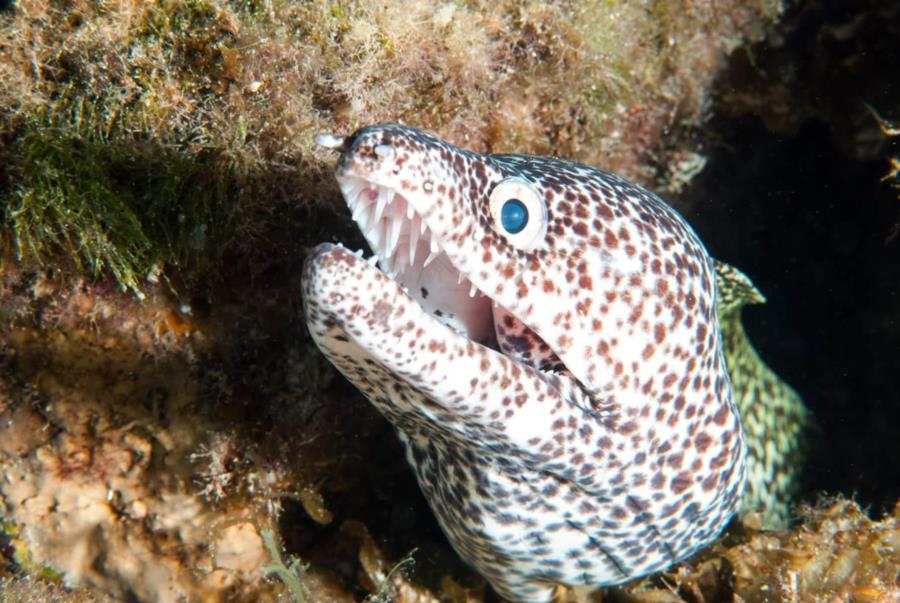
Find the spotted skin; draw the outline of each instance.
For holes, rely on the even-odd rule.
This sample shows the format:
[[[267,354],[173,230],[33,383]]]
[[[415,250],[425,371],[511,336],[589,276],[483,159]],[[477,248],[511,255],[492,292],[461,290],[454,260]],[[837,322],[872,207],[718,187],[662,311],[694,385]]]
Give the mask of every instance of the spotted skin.
[[[453,547],[507,599],[529,603],[550,601],[555,585],[614,585],[663,569],[712,542],[738,508],[744,480],[745,446],[724,358],[717,317],[714,263],[693,231],[676,212],[651,193],[608,172],[557,159],[511,155],[480,155],[454,147],[425,132],[398,125],[365,128],[344,141],[336,174],[341,183],[366,182],[392,190],[423,224],[451,265],[495,305],[492,341],[478,342],[443,321],[443,308],[428,308],[417,288],[406,289],[362,258],[339,246],[321,244],[306,261],[302,282],[307,324],[322,353],[395,425],[421,487]],[[492,217],[487,200],[496,184],[514,175],[525,179],[537,190],[547,209],[547,231],[530,250],[515,246]]]
[[[810,434],[815,431],[812,418],[799,395],[764,363],[748,338],[741,321],[741,313],[744,305],[764,303],[765,299],[745,275],[735,268],[717,261],[718,312],[723,338],[724,352],[748,447],[747,468],[747,482],[740,509],[740,514],[757,513],[764,528],[779,529],[787,526],[791,517],[791,505],[803,483],[802,474],[810,446]]]

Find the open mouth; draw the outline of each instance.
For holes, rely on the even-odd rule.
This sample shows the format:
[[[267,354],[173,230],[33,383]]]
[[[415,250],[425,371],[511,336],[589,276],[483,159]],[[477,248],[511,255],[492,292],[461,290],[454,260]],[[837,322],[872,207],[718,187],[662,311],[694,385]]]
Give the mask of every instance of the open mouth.
[[[427,216],[420,214],[407,198],[394,189],[354,175],[337,175],[337,182],[354,219],[377,258],[380,270],[397,283],[430,314],[449,327],[458,331],[471,340],[496,349],[492,300],[482,292],[453,264],[440,239],[427,225]]]

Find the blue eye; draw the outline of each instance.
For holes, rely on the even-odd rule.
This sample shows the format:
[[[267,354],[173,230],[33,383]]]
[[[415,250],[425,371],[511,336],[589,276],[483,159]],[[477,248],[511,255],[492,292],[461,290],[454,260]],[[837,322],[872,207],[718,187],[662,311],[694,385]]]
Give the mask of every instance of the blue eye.
[[[528,222],[528,211],[524,203],[517,199],[513,198],[504,202],[501,209],[501,224],[506,231],[511,234],[516,234],[522,231],[526,226]]]
[[[548,213],[545,200],[530,182],[519,176],[511,176],[495,184],[489,193],[488,204],[491,220],[491,226],[505,241],[509,245],[516,249],[528,251],[541,244],[547,231]]]

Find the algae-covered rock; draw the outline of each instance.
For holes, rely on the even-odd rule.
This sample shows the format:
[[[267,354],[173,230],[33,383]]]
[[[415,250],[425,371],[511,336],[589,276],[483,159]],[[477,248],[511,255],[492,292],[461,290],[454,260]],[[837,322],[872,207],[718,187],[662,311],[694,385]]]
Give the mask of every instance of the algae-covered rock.
[[[472,2],[230,2],[211,0],[183,2],[63,3],[23,0],[0,16],[0,157],[6,165],[6,189],[0,189],[7,243],[22,260],[57,261],[60,254],[85,273],[113,273],[121,285],[137,290],[156,264],[183,265],[236,253],[247,258],[253,270],[273,265],[272,243],[308,239],[298,208],[327,204],[335,187],[323,178],[326,156],[312,144],[315,133],[351,130],[374,122],[400,121],[424,127],[476,150],[553,153],[603,166],[646,182],[655,177],[668,152],[681,156],[688,141],[672,134],[703,122],[712,81],[730,51],[760,37],[781,12],[778,4],[766,1],[718,3],[714,12],[703,2]]]
[[[287,601],[283,581],[266,573],[275,562],[264,531],[284,543],[285,564],[297,552],[310,601],[484,601],[484,583],[448,551],[411,483],[392,435],[377,415],[341,382],[313,348],[298,319],[297,277],[308,244],[331,237],[358,241],[328,175],[332,158],[313,144],[314,136],[383,121],[408,122],[475,150],[557,154],[616,171],[647,184],[679,190],[703,167],[706,158],[692,137],[708,116],[712,84],[733,51],[761,38],[782,13],[781,3],[768,1],[582,2],[417,0],[409,3],[252,1],[116,2],[22,0],[0,6],[0,445],[0,516],[16,537],[3,539],[0,601],[104,601],[104,596],[143,601]],[[689,601],[731,592],[710,577],[775,562],[752,549],[740,549],[741,566],[724,548],[710,552],[703,579],[677,592]],[[857,516],[854,539],[882,528]],[[745,593],[762,592],[751,580],[733,575]],[[876,587],[842,571],[862,594]],[[743,547],[789,536],[756,535]],[[692,565],[667,575],[676,582],[694,570]],[[833,537],[832,523],[807,520]],[[610,600],[628,596],[629,589],[602,594]]]

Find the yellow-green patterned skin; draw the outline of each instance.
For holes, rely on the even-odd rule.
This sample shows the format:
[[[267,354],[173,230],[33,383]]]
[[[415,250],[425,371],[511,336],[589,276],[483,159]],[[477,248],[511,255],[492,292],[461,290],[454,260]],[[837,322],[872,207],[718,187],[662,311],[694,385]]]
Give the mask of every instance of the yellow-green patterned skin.
[[[802,483],[802,473],[809,446],[809,433],[812,426],[811,416],[799,395],[766,365],[752,345],[741,322],[741,312],[744,305],[764,303],[765,299],[745,275],[730,265],[716,262],[716,273],[718,291],[717,304],[726,361],[748,448],[746,485],[739,514],[759,513],[763,528],[775,529],[784,528],[790,519],[791,505]]]

